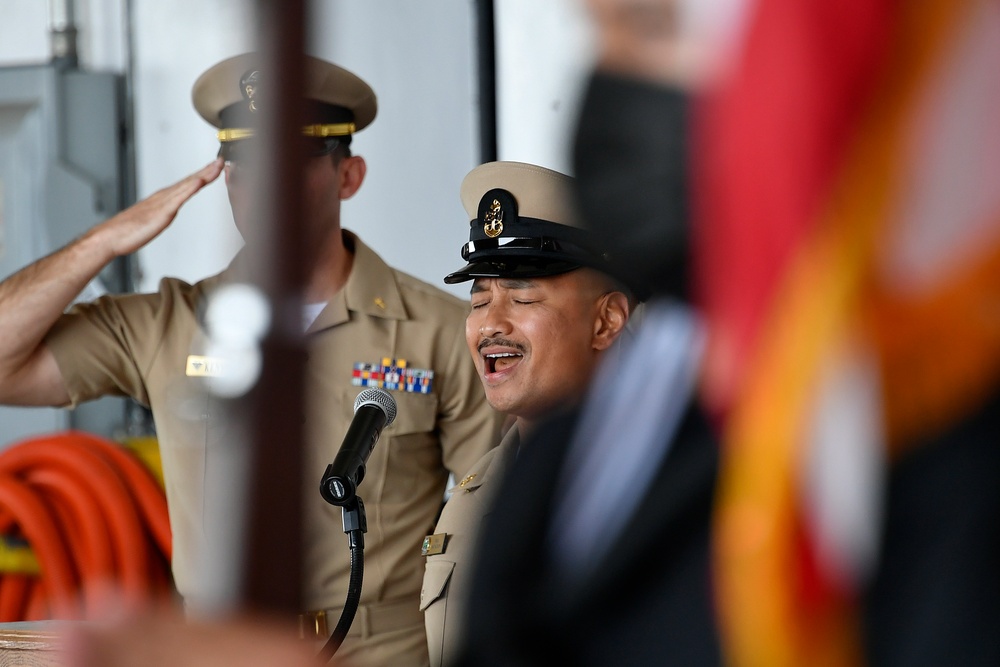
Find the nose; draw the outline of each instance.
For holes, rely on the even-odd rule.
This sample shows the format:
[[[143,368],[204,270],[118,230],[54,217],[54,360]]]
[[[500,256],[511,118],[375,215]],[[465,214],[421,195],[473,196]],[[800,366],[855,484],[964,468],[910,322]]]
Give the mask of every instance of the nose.
[[[478,331],[481,337],[487,338],[494,337],[511,333],[512,327],[507,308],[503,304],[499,304],[495,301],[473,312],[479,315],[479,323]]]

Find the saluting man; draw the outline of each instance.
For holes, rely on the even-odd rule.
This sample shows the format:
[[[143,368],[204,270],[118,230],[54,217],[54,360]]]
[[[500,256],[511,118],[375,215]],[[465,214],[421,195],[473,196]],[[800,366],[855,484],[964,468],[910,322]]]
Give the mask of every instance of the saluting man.
[[[461,252],[468,265],[444,278],[450,284],[471,280],[471,310],[465,325],[466,341],[491,406],[514,419],[499,445],[474,465],[453,490],[433,534],[426,536],[422,550],[427,559],[421,596],[432,666],[449,665],[456,659],[468,604],[476,529],[491,509],[499,482],[516,455],[518,447],[535,424],[580,402],[599,361],[614,348],[641,296],[613,274],[610,264],[587,231],[580,227],[572,206],[572,180],[566,175],[539,166],[517,162],[491,162],[473,169],[462,182],[461,199],[471,220],[470,239]]]
[[[304,166],[306,233],[317,258],[306,284],[304,322],[309,350],[307,423],[305,547],[306,627],[314,630],[319,643],[332,631],[347,595],[351,559],[339,509],[325,503],[318,492],[319,477],[337,452],[353,417],[352,404],[361,387],[377,385],[394,392],[399,417],[387,428],[369,460],[361,493],[367,507],[366,570],[359,610],[337,657],[356,667],[428,663],[423,621],[418,605],[422,574],[421,541],[438,516],[449,473],[460,476],[498,441],[500,415],[487,404],[473,364],[461,344],[466,302],[390,267],[356,235],[341,228],[341,201],[355,195],[365,178],[366,162],[349,150],[353,135],[373,122],[377,108],[375,93],[361,78],[329,62],[306,57],[307,124],[303,129],[313,149]],[[252,195],[244,167],[252,154],[257,106],[267,103],[268,79],[279,74],[262,69],[255,53],[227,59],[206,71],[193,86],[193,104],[201,116],[219,130],[220,160],[92,229],[88,234],[0,283],[0,402],[24,405],[74,405],[110,393],[130,396],[152,408],[161,450],[174,541],[172,567],[177,588],[190,606],[198,603],[197,561],[204,544],[206,471],[226,464],[218,412],[210,403],[191,410],[189,397],[203,395],[204,376],[213,373],[202,320],[207,294],[248,270],[246,247],[224,273],[193,285],[171,278],[163,279],[157,293],[106,297],[62,311],[111,258],[138,250],[168,226],[182,203],[223,170],[235,221],[248,244],[254,243]]]

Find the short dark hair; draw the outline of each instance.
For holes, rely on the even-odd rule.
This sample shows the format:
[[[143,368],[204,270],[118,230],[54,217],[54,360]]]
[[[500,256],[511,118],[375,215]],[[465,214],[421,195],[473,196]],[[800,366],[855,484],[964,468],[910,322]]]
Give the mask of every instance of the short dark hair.
[[[336,146],[328,153],[331,155],[335,165],[339,163],[343,159],[351,157],[352,153],[350,149],[349,143],[343,142],[338,142]]]

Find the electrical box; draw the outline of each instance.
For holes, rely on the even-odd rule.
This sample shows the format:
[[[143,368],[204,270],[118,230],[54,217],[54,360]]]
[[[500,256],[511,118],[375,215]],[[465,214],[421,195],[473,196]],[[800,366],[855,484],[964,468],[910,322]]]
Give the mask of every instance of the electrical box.
[[[90,72],[51,65],[0,68],[0,277],[6,277],[35,260],[49,254],[124,207],[125,160],[124,83],[121,74]],[[0,448],[28,436],[69,428],[79,429],[111,437],[122,435],[129,407],[126,399],[104,398],[71,411],[45,408],[13,408],[0,406]],[[83,294],[88,299],[104,291],[119,292],[129,289],[127,265],[121,258],[108,266]]]

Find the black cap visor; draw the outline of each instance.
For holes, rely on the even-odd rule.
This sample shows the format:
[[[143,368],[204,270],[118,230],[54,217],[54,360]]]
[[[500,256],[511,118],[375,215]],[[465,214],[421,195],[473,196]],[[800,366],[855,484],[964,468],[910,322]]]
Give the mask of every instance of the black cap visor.
[[[479,278],[511,278],[515,279],[552,276],[562,274],[580,268],[583,264],[569,261],[527,257],[507,257],[509,258],[485,259],[471,262],[461,269],[448,275],[444,279],[445,284],[455,284]]]

